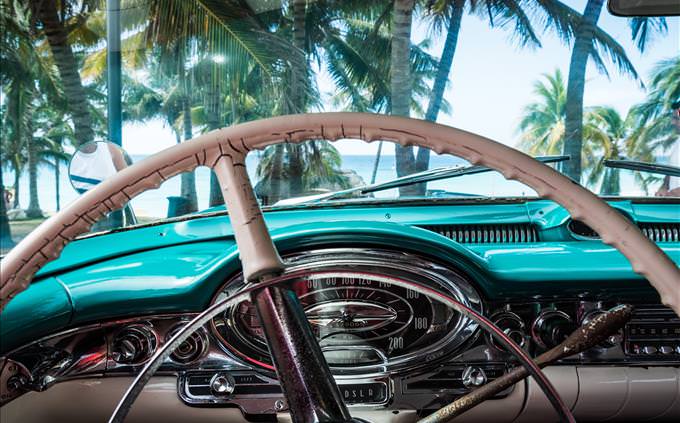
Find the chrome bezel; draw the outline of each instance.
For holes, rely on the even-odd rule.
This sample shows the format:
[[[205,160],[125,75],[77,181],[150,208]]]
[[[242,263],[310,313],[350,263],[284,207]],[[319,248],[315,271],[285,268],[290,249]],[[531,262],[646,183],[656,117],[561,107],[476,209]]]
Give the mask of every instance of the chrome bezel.
[[[549,317],[557,317],[565,319],[568,323],[573,323],[573,319],[565,312],[560,310],[554,309],[547,309],[542,311],[541,311],[532,324],[531,328],[531,332],[532,338],[535,343],[542,348],[548,348],[548,346],[544,343],[539,334],[540,326],[542,326]]]
[[[493,314],[490,319],[493,323],[505,332],[505,328],[501,327],[498,323],[503,319],[511,320],[517,322],[518,328],[512,330],[516,331],[522,334],[522,342],[518,344],[521,348],[526,348],[529,335],[526,333],[526,325],[522,318],[517,314],[509,310],[505,310]],[[487,342],[497,350],[502,352],[506,351],[501,346],[497,345],[492,336],[487,333],[486,336]],[[506,332],[506,334],[510,334]]]
[[[111,337],[109,348],[111,348],[110,356],[110,360],[112,360],[118,365],[138,366],[147,362],[155,352],[157,347],[160,345],[160,336],[151,324],[141,323],[133,323],[118,329]],[[143,337],[148,347],[143,352],[143,356],[138,360],[130,362],[122,362],[116,359],[114,355],[113,349],[119,336],[120,336],[126,332],[134,332]]]
[[[188,340],[195,336],[200,342],[199,348],[196,353],[193,359],[186,361],[181,360],[176,357],[176,352],[174,352],[169,356],[169,360],[178,365],[183,366],[189,366],[196,363],[204,358],[208,352],[210,343],[207,330],[203,327],[202,327],[192,334]],[[188,322],[185,321],[179,322],[167,331],[164,342],[166,342]]]
[[[388,276],[405,278],[447,293],[466,305],[482,312],[482,304],[480,296],[467,277],[455,270],[413,254],[386,250],[351,248],[333,248],[301,252],[284,257],[288,271],[336,271],[340,273],[359,274],[367,268],[379,274],[381,270],[390,272]],[[459,316],[459,320],[450,332],[434,343],[390,360],[386,363],[345,367],[330,367],[336,378],[377,377],[405,372],[417,368],[428,367],[445,358],[472,339],[477,331],[478,325],[466,316]],[[236,350],[222,337],[213,320],[210,325],[213,335],[218,339],[223,350],[248,366],[254,367],[265,374],[272,374],[272,369],[258,365],[238,355],[244,355]],[[245,284],[240,273],[227,281],[214,297],[212,303],[240,288]],[[234,320],[224,322],[231,330],[236,330]]]

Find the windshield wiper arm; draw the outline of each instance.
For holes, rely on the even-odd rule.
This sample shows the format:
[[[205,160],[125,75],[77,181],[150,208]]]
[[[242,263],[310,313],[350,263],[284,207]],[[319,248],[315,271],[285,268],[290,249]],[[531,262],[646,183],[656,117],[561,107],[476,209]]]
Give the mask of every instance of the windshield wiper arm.
[[[489,172],[495,170],[484,166],[474,165],[459,167],[461,166],[432,169],[409,175],[379,184],[368,186],[361,190],[362,194],[370,193],[403,186],[445,179],[467,175]],[[544,163],[554,163],[569,160],[569,156],[540,156],[534,158],[537,160]]]
[[[454,166],[431,169],[398,178],[385,182],[357,187],[352,188],[327,194],[307,202],[307,203],[322,202],[346,196],[355,193],[366,194],[400,187],[414,184],[440,180],[467,175],[489,172],[495,170],[484,166],[472,165],[467,166]],[[555,163],[569,160],[570,156],[566,155],[557,155],[553,156],[539,156],[534,158],[543,163]]]
[[[670,176],[680,177],[680,167],[668,165],[627,160],[604,160],[604,166],[611,168],[616,168],[660,174]]]

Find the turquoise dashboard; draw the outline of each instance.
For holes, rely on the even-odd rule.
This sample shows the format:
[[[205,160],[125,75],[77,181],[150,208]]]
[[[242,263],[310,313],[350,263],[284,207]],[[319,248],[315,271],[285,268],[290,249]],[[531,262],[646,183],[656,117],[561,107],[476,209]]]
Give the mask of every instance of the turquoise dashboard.
[[[642,299],[658,302],[655,291],[632,270],[626,259],[613,248],[602,243],[594,233],[572,221],[564,209],[548,200],[517,200],[513,201],[490,201],[386,203],[366,203],[273,209],[265,212],[265,218],[281,255],[326,248],[378,248],[416,254],[460,270],[478,289],[484,301],[518,301],[528,298],[574,298],[585,295]],[[228,216],[223,212],[215,211],[207,214],[103,234],[87,236],[67,246],[61,257],[43,268],[29,289],[19,295],[0,316],[0,353],[59,330],[99,321],[151,314],[198,312],[207,306],[221,285],[239,272],[238,254]],[[620,201],[609,202],[634,222],[660,246],[676,263],[680,263],[680,203]]]

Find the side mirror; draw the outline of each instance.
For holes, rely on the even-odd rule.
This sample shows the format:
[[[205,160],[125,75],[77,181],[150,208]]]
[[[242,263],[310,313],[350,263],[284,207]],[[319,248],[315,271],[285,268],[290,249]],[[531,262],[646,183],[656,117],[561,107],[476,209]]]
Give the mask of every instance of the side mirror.
[[[97,185],[133,163],[126,152],[119,146],[110,142],[97,141],[83,144],[75,151],[70,160],[68,170],[69,178],[73,187],[79,194],[83,194]],[[106,218],[93,225],[92,231],[101,231],[114,229],[133,224],[137,221],[133,211],[127,204],[123,209],[111,212]]]
[[[618,16],[631,17],[673,16],[680,16],[680,0],[608,0],[608,8],[611,14]]]
[[[87,191],[108,178],[112,176],[132,163],[129,157],[122,148],[115,144],[108,142],[99,141],[95,142],[90,142],[82,145],[75,151],[70,160],[68,170],[69,178],[72,185],[77,192],[81,194]]]

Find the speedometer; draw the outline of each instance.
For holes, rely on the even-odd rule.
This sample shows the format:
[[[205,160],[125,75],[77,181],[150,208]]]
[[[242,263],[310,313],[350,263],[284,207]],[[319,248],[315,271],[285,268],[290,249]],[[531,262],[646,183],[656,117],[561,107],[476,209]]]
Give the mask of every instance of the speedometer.
[[[460,301],[478,308],[480,299],[465,278],[453,271],[414,256],[384,251],[322,250],[289,257],[287,261],[290,270],[306,270],[304,278],[291,282],[290,286],[297,295],[328,363],[335,373],[370,373],[391,371],[435,360],[467,340],[476,328],[475,324],[455,311],[412,290],[391,284],[391,280],[405,280],[447,292]],[[245,300],[213,321],[213,328],[227,350],[250,363],[269,370],[273,368],[257,313],[252,303]],[[228,283],[216,300],[232,292],[242,284],[241,277]]]

